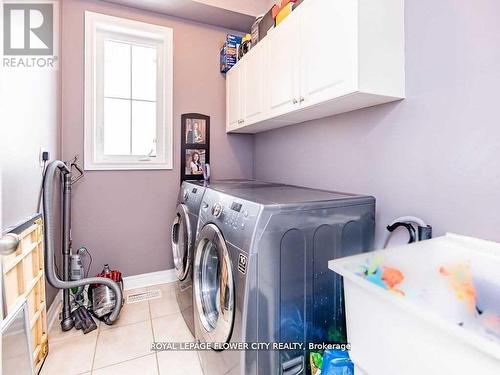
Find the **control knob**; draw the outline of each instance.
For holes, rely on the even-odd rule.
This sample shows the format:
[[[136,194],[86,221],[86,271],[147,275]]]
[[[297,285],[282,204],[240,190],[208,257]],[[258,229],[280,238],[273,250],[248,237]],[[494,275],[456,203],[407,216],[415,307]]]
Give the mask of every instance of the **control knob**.
[[[212,208],[212,215],[216,218],[217,218],[221,217],[223,212],[223,208],[221,203],[215,203]]]

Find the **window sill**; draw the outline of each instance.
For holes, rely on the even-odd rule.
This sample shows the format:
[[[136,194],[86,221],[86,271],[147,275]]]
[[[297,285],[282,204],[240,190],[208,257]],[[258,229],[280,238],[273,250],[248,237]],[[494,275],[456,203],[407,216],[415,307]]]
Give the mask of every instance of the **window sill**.
[[[151,163],[146,162],[142,163],[85,163],[84,170],[89,171],[108,171],[119,170],[123,171],[128,170],[173,170],[173,165],[166,163]]]

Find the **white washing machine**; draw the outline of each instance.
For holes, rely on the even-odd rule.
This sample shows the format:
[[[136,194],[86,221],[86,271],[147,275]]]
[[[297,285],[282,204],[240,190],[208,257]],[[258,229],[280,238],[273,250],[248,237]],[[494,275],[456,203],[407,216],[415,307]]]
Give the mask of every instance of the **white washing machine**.
[[[210,343],[275,343],[346,342],[346,331],[341,278],[327,268],[329,260],[373,249],[375,218],[375,201],[373,197],[321,191],[289,186],[258,187],[242,188],[223,193],[208,188],[203,199],[199,217],[193,276],[194,312],[196,341]],[[199,351],[199,357],[205,375],[239,374],[280,374],[295,375],[308,373],[308,351],[304,348],[291,347],[283,350],[229,350],[219,347],[214,350]]]

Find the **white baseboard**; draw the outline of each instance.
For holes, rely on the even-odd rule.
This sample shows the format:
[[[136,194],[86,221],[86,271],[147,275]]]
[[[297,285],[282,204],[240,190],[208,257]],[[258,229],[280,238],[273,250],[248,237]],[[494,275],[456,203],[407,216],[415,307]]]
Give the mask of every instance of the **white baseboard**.
[[[47,328],[50,333],[51,329],[55,322],[59,320],[59,314],[61,310],[62,304],[62,290],[59,290],[47,311]]]
[[[123,278],[124,284],[124,290],[128,290],[133,289],[142,288],[155,285],[168,283],[175,282],[177,279],[175,272],[175,268],[167,270],[149,273],[131,276],[125,277]]]
[[[171,269],[167,270],[131,276],[123,277],[124,285],[124,290],[129,290],[174,282],[177,280],[175,269]],[[53,301],[47,311],[47,323],[49,332],[55,322],[59,320],[59,316],[62,305],[62,290],[59,290]]]

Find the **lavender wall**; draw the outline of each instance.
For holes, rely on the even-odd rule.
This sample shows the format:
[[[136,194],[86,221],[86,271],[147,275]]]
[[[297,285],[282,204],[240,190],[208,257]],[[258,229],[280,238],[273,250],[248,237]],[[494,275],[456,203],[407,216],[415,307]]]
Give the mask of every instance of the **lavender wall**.
[[[493,0],[470,1],[466,0],[406,0],[406,55],[407,99],[399,103],[380,106],[259,134],[255,139],[254,173],[256,178],[290,183],[320,188],[372,194],[377,197],[377,242],[380,246],[386,223],[399,215],[414,214],[422,217],[433,224],[437,235],[450,231],[500,241],[500,131],[498,117],[500,77],[500,25],[498,21],[500,2]]]
[[[253,163],[253,140],[251,136],[225,136],[225,81],[219,70],[218,52],[226,34],[225,30],[215,28],[102,2],[78,0],[64,0],[63,5],[62,47],[63,51],[62,86],[63,155],[67,160],[77,154],[83,155],[84,47],[84,11],[88,10],[170,27],[174,29],[174,169],[170,171],[87,171],[84,179],[74,188],[73,213],[73,247],[86,246],[92,251],[94,259],[93,273],[97,272],[107,262],[121,270],[126,276],[168,269],[173,267],[170,243],[170,225],[174,213],[179,187],[180,165],[180,117],[182,113],[200,112],[211,116],[211,159],[214,178],[251,178]]]

